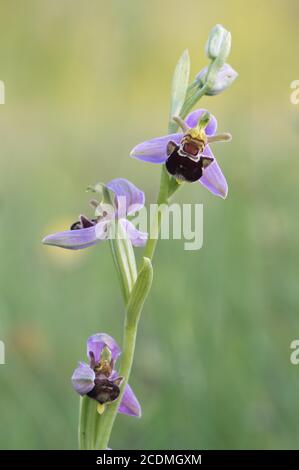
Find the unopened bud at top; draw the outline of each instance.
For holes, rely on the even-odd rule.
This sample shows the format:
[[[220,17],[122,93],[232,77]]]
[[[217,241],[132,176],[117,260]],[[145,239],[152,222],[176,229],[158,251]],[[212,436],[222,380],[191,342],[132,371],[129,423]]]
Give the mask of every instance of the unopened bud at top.
[[[224,63],[229,55],[231,47],[231,36],[230,32],[225,29],[222,25],[218,24],[214,26],[210,32],[206,46],[206,53],[208,57],[213,60],[217,58]]]

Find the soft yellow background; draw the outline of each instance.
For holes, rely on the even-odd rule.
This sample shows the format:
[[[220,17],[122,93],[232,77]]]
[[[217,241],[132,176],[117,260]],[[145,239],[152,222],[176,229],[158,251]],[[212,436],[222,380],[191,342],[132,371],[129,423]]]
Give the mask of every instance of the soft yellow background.
[[[78,397],[70,386],[70,377],[78,359],[85,360],[85,340],[90,334],[105,330],[120,341],[123,307],[107,243],[76,254],[40,245],[43,235],[67,226],[86,210],[89,196],[83,191],[90,184],[123,176],[145,189],[148,202],[155,202],[160,167],[128,159],[129,150],[138,142],[164,133],[167,127],[170,83],[175,62],[187,46],[192,60],[192,77],[207,63],[203,50],[210,27],[219,22],[232,32],[233,46],[229,62],[239,73],[238,81],[222,96],[203,98],[202,105],[217,115],[220,130],[233,133],[231,144],[214,146],[231,191],[225,202],[210,195],[197,183],[184,188],[175,200],[204,203],[204,248],[197,252],[185,252],[181,241],[162,241],[156,253],[154,286],[143,314],[131,382],[143,407],[143,420],[119,416],[110,445],[114,448],[299,448],[299,366],[290,365],[290,342],[299,336],[298,265],[298,195],[299,161],[298,157],[299,107],[290,103],[290,82],[299,78],[298,33],[299,3],[295,0],[234,1],[148,0],[13,0],[0,2],[0,79],[6,83],[6,104],[0,106],[0,219],[1,229],[0,262],[0,339],[6,343],[6,365],[0,366],[0,448],[47,449],[76,447]]]

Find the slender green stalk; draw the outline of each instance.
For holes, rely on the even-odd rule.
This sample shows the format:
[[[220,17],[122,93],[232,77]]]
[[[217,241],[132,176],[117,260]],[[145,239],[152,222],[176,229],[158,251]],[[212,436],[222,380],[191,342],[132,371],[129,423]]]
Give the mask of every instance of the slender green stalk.
[[[158,209],[162,204],[166,204],[168,200],[168,185],[169,177],[164,166],[163,165],[161,174],[160,187],[157,200],[157,210],[153,221],[153,225],[150,229],[150,236],[147,243],[146,248],[145,246],[144,256],[150,259],[153,259],[154,254],[158,239],[161,225],[162,215],[162,211]]]
[[[184,119],[188,114],[196,103],[201,98],[206,94],[208,87],[206,84],[200,88],[196,91],[194,91],[195,86],[192,83],[188,88],[186,99],[181,111],[180,116]],[[173,130],[174,126],[171,126],[171,132],[176,132],[174,131]]]
[[[150,290],[153,276],[152,266],[149,259],[144,258],[142,266],[140,270],[135,284],[131,294],[127,309],[124,329],[123,346],[123,350],[119,375],[124,377],[121,387],[120,395],[116,401],[110,405],[101,417],[99,417],[97,431],[95,441],[95,449],[107,449],[110,436],[117,414],[118,408],[120,403],[127,383],[129,379],[134,357],[136,338],[140,315],[146,298]]]
[[[86,396],[80,398],[79,421],[79,450],[90,450],[94,449],[95,439],[95,435],[97,416],[97,409],[96,411],[97,403]]]
[[[79,435],[79,448],[82,450],[89,450],[101,448],[101,442],[104,441],[110,427],[110,433],[112,428],[119,404],[119,399],[116,404],[111,405],[104,415],[100,416],[97,412],[97,403],[86,396],[80,398],[79,423],[78,433]],[[125,305],[128,303],[132,290],[137,278],[137,270],[135,257],[131,242],[127,237],[122,226],[119,222],[115,221],[114,232],[110,240],[110,245],[113,258],[120,284]],[[122,372],[123,376],[128,378],[127,374],[131,369],[131,364],[128,368],[128,358],[133,360],[135,344],[135,337],[132,343],[132,333],[131,331],[124,335],[124,348],[123,359],[126,362],[124,367],[126,374]],[[106,424],[109,420],[110,415],[111,425]],[[115,416],[112,415],[115,410]],[[135,334],[136,337],[137,324]]]

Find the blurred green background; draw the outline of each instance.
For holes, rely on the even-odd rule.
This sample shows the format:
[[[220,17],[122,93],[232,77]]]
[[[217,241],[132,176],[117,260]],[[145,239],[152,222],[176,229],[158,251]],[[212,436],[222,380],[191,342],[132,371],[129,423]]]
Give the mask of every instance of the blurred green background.
[[[78,397],[70,386],[70,377],[78,359],[85,360],[85,341],[90,334],[105,330],[121,342],[123,308],[108,243],[77,253],[41,246],[42,237],[73,222],[87,207],[89,198],[84,189],[90,184],[123,176],[145,189],[147,201],[154,203],[159,181],[160,167],[128,159],[129,150],[138,142],[166,132],[171,75],[177,59],[186,47],[190,49],[193,76],[207,63],[203,48],[210,28],[219,22],[232,32],[233,46],[229,62],[239,73],[239,78],[225,94],[201,100],[217,116],[220,130],[233,133],[233,143],[217,146],[217,156],[229,183],[230,193],[226,202],[214,197],[197,184],[184,187],[175,200],[204,203],[204,247],[196,252],[183,250],[183,241],[161,241],[156,254],[154,284],[141,321],[131,382],[143,407],[142,420],[119,416],[112,435],[111,448],[171,449],[180,448],[236,449],[245,448],[299,448],[299,367],[290,364],[290,341],[299,337],[298,296],[298,171],[299,106],[290,104],[290,83],[298,78],[298,2],[294,0],[236,1],[124,0],[26,0],[0,1],[0,79],[6,83],[6,103],[0,107],[1,188],[0,197],[1,248],[0,257],[0,338],[6,344],[6,365],[0,366],[0,449],[65,449],[77,447]]]

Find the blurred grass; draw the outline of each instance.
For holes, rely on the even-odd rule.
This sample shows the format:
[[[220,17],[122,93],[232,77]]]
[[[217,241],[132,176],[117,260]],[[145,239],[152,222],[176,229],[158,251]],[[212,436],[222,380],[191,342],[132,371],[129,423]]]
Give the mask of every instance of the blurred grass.
[[[154,285],[141,322],[132,382],[143,407],[142,421],[119,416],[111,444],[115,448],[298,448],[298,370],[289,363],[290,341],[299,336],[297,269],[298,235],[298,107],[289,104],[290,82],[297,78],[298,3],[294,1],[236,2],[173,1],[60,1],[1,1],[0,25],[3,38],[0,45],[1,77],[6,86],[6,104],[0,107],[1,160],[0,219],[1,223],[0,304],[0,339],[5,341],[7,364],[0,367],[0,448],[76,448],[77,397],[70,387],[70,376],[77,360],[85,358],[85,338],[97,331],[106,331],[120,340],[123,309],[107,244],[77,254],[41,247],[40,238],[57,228],[66,226],[87,208],[88,195],[83,192],[88,184],[123,175],[145,189],[148,202],[154,201],[159,178],[159,168],[128,159],[127,154],[136,143],[166,131],[170,82],[174,64],[184,48],[190,47],[194,75],[205,63],[203,48],[209,29],[219,21],[233,32],[233,49],[229,63],[241,74],[234,86],[222,96],[203,100],[202,104],[217,115],[220,129],[232,131],[234,142],[214,148],[231,187],[228,201],[217,200],[194,184],[183,189],[178,200],[204,202],[204,248],[198,252],[184,252],[182,242],[161,242],[156,255]]]

